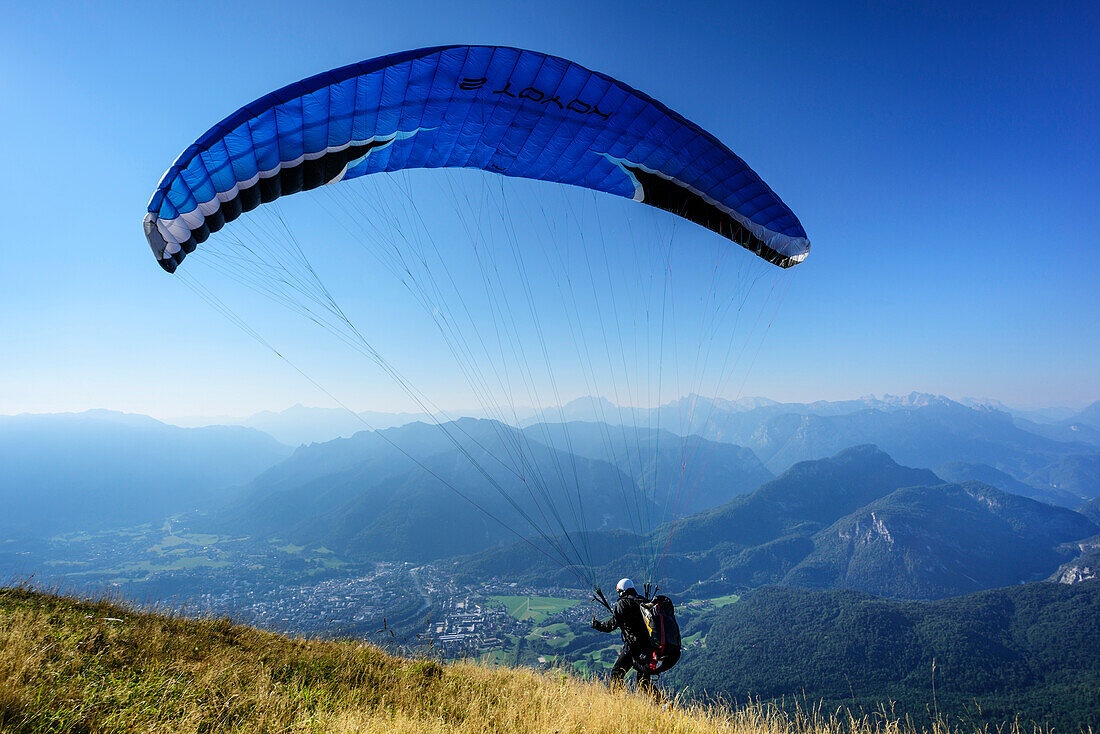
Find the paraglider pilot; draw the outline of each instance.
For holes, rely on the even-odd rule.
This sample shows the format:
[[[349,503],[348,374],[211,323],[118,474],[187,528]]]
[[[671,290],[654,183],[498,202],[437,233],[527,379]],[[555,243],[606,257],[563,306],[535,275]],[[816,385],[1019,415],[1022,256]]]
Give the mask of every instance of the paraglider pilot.
[[[638,690],[653,694],[654,690],[650,677],[650,671],[642,662],[643,657],[650,648],[648,631],[642,613],[640,605],[642,598],[635,589],[634,584],[628,577],[619,581],[616,587],[619,597],[610,619],[603,622],[593,617],[591,627],[607,634],[619,628],[623,642],[623,647],[611,671],[610,680],[612,688],[618,688],[623,685],[626,673],[633,667],[636,671],[636,683]]]

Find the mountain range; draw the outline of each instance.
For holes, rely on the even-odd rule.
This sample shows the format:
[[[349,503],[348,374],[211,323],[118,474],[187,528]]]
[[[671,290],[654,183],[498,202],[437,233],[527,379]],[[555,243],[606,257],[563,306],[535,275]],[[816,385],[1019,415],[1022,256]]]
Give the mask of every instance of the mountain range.
[[[1076,498],[1078,502],[1087,501],[1100,495],[1100,452],[1090,454],[1063,456],[1052,463],[1034,472],[1026,478],[1027,483],[1046,492],[1068,494]]]
[[[1082,498],[1080,494],[1052,486],[1037,486],[1029,484],[986,464],[953,461],[941,465],[935,468],[936,475],[950,482],[978,481],[997,488],[1005,492],[1031,498],[1046,503],[1069,508],[1077,508],[1081,506]]]
[[[799,461],[826,457],[852,445],[872,443],[906,465],[931,467],[954,461],[986,464],[1019,478],[1027,476],[1063,456],[1095,452],[1094,445],[1084,442],[1069,443],[1040,436],[1017,427],[1010,415],[995,410],[969,408],[944,398],[930,398],[915,407],[900,407],[891,410],[871,409],[840,415],[825,415],[786,413],[761,421],[754,420],[753,412],[736,416],[722,433],[723,439],[751,448],[770,470],[780,471]],[[703,430],[702,436],[715,437]]]
[[[753,492],[653,531],[658,541],[672,537],[662,584],[667,591],[689,596],[715,596],[775,583],[813,588],[845,588],[901,599],[935,599],[1044,578],[1082,552],[1072,543],[1100,533],[1100,527],[1080,513],[1004,492],[979,482],[947,484],[930,470],[903,467],[874,446],[850,447],[829,459],[801,462]],[[524,580],[553,579],[562,582],[552,564],[514,547],[485,551],[459,563],[456,573],[502,576],[505,561],[514,568],[514,558],[526,555],[529,565]],[[622,575],[643,561],[625,543],[617,559],[612,551],[597,558],[599,578]]]
[[[149,418],[105,412],[0,418],[0,490],[11,509],[1,521],[7,534],[28,536],[163,519],[168,514],[196,510],[198,526],[330,549],[352,560],[435,560],[471,553],[457,567],[489,574],[533,553],[525,573],[532,579],[568,581],[568,559],[612,576],[625,567],[652,569],[662,548],[666,588],[721,594],[771,583],[858,589],[903,598],[933,598],[1049,576],[1080,553],[1073,544],[1095,531],[1095,499],[1100,493],[1100,452],[1085,442],[1068,443],[1030,433],[1006,412],[915,393],[906,397],[792,405],[757,398],[734,403],[691,397],[667,408],[698,416],[697,425],[745,435],[747,446],[659,429],[635,419],[618,422],[523,423],[522,428],[473,417],[439,425],[419,422],[290,449],[260,431],[241,427],[178,428]],[[588,400],[568,405],[562,415],[581,415],[597,401]],[[1096,405],[1067,420],[1074,425],[1090,425]],[[598,405],[600,413],[622,415],[614,406]],[[666,426],[679,425],[668,416],[652,415]],[[782,471],[775,477],[760,452]],[[970,526],[984,528],[977,538],[967,534]],[[844,445],[862,436],[875,443]]]
[[[944,397],[916,392],[901,396],[867,396],[851,400],[784,403],[761,397],[746,397],[735,400],[689,395],[657,408],[635,408],[618,406],[602,397],[580,397],[556,408],[519,409],[515,417],[521,427],[540,422],[593,422],[670,430],[680,435],[701,435],[757,448],[743,438],[770,419],[785,415],[816,416],[822,417],[848,415],[866,411],[893,412],[919,409],[934,404],[952,404],[973,411],[1006,415],[1020,429],[1060,442],[1080,442],[1100,447],[1100,400],[1079,412],[1069,408],[1032,409],[1008,407],[995,400],[964,398],[957,402]],[[322,408],[297,405],[282,411],[263,411],[244,418],[225,416],[188,416],[171,419],[167,422],[186,427],[217,425],[240,425],[260,429],[289,445],[318,443],[349,436],[360,431],[396,427],[415,421],[431,422],[433,417],[420,413],[365,411],[357,414],[342,408]],[[444,422],[464,417],[485,417],[482,410],[455,410],[433,418]]]
[[[642,430],[627,435],[602,424],[535,425],[521,430],[488,420],[460,419],[443,427],[419,423],[298,448],[290,458],[260,475],[244,489],[240,501],[205,520],[210,527],[231,528],[328,548],[352,557],[423,561],[481,550],[529,536],[562,537],[560,548],[550,543],[552,555],[583,561],[586,550],[572,544],[571,534],[604,528],[643,533],[670,516],[673,507],[723,501],[749,490],[771,475],[750,452],[739,447]],[[703,465],[720,469],[700,481]],[[692,482],[688,492],[681,492],[683,475]]]
[[[942,469],[948,481],[976,480],[1046,502],[1074,508],[1100,493],[1100,477],[1095,470],[1096,457],[1100,456],[1099,404],[1094,404],[1069,418],[1040,424],[980,401],[968,406],[940,396],[912,393],[906,396],[869,397],[846,401],[803,403],[780,403],[759,397],[728,401],[689,396],[652,411],[618,407],[601,398],[580,398],[550,412],[575,426],[591,423],[592,429],[583,437],[576,427],[577,446],[559,440],[555,447],[589,458],[609,460],[644,486],[647,472],[637,458],[650,455],[653,445],[637,451],[638,440],[674,431],[681,445],[689,441],[707,451],[700,441],[736,445],[752,452],[769,473],[780,473],[799,461],[825,458],[853,445],[874,444],[904,465]],[[344,410],[295,407],[281,413],[260,413],[246,422],[266,426],[277,436],[303,439],[313,430],[338,420],[349,435],[363,426],[362,420]],[[692,512],[716,504],[704,483],[717,472],[707,469],[685,511]],[[368,416],[378,427],[402,425],[415,415],[378,413]],[[546,434],[548,423],[536,423],[531,410],[519,421],[525,431]],[[759,470],[743,478],[747,489],[753,488],[760,480]],[[533,439],[553,445],[552,437],[532,434]],[[1049,469],[1053,464],[1065,461],[1065,467]],[[663,441],[669,452],[676,442]],[[1092,455],[1091,464],[1077,458]]]
[[[209,506],[225,498],[225,489],[245,482],[291,453],[291,449],[261,431],[235,426],[180,428],[145,416],[98,410],[68,414],[0,416],[0,523],[0,532],[8,537],[47,536],[55,533],[164,520],[168,514]]]

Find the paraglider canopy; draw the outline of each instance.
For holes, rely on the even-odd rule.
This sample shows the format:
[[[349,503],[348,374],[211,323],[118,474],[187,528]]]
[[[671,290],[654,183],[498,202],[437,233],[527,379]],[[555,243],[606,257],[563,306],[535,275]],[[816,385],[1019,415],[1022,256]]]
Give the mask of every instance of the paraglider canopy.
[[[284,195],[377,172],[417,168],[460,167],[579,186],[630,198],[671,212],[711,230],[783,268],[804,260],[810,243],[798,219],[770,188],[738,157],[711,134],[650,97],[614,79],[558,57],[514,48],[487,46],[442,46],[403,52],[328,71],[290,85],[254,101],[217,124],[184,151],[162,179],[151,199],[144,221],[145,235],[161,266],[171,273],[200,242],[242,213]]]

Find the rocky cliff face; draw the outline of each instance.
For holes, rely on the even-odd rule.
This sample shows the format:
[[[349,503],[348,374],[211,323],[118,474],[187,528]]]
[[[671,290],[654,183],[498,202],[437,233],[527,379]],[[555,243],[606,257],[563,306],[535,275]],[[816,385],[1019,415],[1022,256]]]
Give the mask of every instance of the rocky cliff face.
[[[1055,579],[1059,583],[1070,584],[1070,585],[1100,577],[1100,557],[1094,556],[1091,562],[1067,564],[1061,568]]]
[[[1100,534],[1074,544],[1080,552],[1079,556],[1073,560],[1064,564],[1048,579],[1054,582],[1072,585],[1100,577]]]

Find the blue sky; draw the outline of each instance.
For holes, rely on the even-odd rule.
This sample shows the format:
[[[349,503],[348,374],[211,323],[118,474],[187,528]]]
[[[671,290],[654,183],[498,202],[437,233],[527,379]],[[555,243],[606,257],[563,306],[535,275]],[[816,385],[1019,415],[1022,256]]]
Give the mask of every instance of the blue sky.
[[[870,393],[921,391],[997,398],[1015,404],[1079,404],[1100,397],[1099,239],[1096,233],[1100,124],[1100,11],[1095,4],[857,3],[464,3],[406,1],[399,3],[23,3],[5,9],[0,29],[0,136],[4,175],[0,177],[0,413],[63,411],[102,407],[157,415],[240,414],[297,404],[331,405],[327,396],[199,301],[155,265],[139,228],[146,203],[161,174],[184,147],[232,110],[275,88],[325,69],[399,50],[444,43],[499,43],[565,56],[638,87],[712,131],[753,166],[799,215],[815,248],[796,271],[744,391],[783,400],[839,399]],[[411,407],[376,371],[333,355],[309,328],[286,327],[276,345],[301,355],[304,369],[353,408],[389,410]],[[405,325],[399,312],[385,315],[386,328],[399,333]]]

